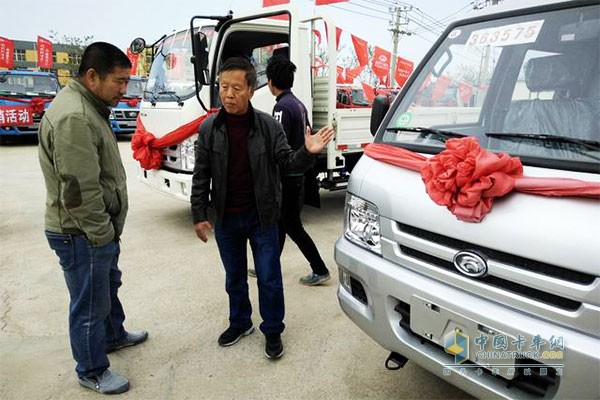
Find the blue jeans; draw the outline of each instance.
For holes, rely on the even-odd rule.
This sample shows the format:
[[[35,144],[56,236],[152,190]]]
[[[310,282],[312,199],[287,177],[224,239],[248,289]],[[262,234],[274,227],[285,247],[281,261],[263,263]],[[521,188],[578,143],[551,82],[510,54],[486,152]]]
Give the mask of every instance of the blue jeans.
[[[252,324],[251,317],[252,309],[248,293],[247,256],[247,241],[250,242],[257,277],[259,296],[259,309],[263,321],[260,326],[260,330],[266,334],[283,332],[285,326],[283,322],[285,312],[277,226],[276,222],[270,227],[262,228],[257,211],[253,209],[236,213],[225,213],[221,222],[215,225],[215,236],[226,274],[226,290],[229,296],[230,326],[242,329],[248,329]]]
[[[121,272],[118,267],[120,248],[119,243],[114,240],[102,247],[92,247],[84,235],[63,234],[45,231],[50,247],[58,255],[70,296],[69,315],[69,335],[73,357],[77,363],[76,370],[79,377],[97,375],[109,367],[109,362],[106,352],[106,345],[126,337],[123,323],[125,319],[124,311],[118,296],[118,289],[121,285]]]

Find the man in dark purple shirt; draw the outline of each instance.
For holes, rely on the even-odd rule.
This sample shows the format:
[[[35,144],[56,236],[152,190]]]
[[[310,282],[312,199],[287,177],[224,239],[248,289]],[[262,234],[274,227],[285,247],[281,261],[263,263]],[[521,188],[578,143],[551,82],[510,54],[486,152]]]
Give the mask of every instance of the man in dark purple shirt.
[[[299,283],[310,286],[319,285],[330,279],[330,274],[314,242],[304,228],[301,218],[301,212],[304,201],[304,173],[282,172],[282,207],[279,228],[280,251],[283,251],[286,233],[294,241],[309,263],[313,272],[301,278]],[[272,94],[276,96],[276,103],[273,110],[273,116],[282,124],[291,148],[295,150],[303,146],[304,137],[309,123],[306,107],[291,91],[293,85],[296,66],[285,56],[274,56],[269,60],[266,70],[268,84]]]

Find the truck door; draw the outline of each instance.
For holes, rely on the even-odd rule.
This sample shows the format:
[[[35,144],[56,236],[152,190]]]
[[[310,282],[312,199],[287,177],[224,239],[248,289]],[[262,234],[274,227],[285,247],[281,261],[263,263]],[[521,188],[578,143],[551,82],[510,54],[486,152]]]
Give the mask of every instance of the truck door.
[[[297,35],[298,27],[297,12],[292,8],[279,6],[266,8],[259,14],[253,14],[243,15],[225,22],[217,32],[216,45],[211,48],[211,56],[212,64],[210,69],[211,95],[211,107],[221,107],[218,89],[218,71],[222,63],[228,58],[238,56],[247,58],[255,66],[257,73],[257,83],[252,101],[254,107],[270,114],[276,101],[267,86],[266,68],[267,62],[272,56],[277,54],[286,55],[296,64],[299,57]]]

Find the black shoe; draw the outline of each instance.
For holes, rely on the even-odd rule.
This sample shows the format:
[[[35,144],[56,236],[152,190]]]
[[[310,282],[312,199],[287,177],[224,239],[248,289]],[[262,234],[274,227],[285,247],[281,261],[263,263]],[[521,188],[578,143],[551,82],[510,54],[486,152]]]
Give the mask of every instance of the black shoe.
[[[219,336],[218,340],[218,344],[223,347],[227,347],[233,345],[239,341],[241,337],[249,335],[254,331],[253,325],[246,329],[235,328],[231,326]]]
[[[106,350],[106,354],[109,354],[115,351],[125,347],[134,346],[143,342],[147,340],[148,336],[148,331],[141,331],[139,332],[126,332],[125,337],[118,341],[108,344]]]
[[[266,339],[265,352],[265,356],[270,359],[278,359],[284,354],[284,350],[281,338],[281,335],[277,333],[278,334],[265,334]]]

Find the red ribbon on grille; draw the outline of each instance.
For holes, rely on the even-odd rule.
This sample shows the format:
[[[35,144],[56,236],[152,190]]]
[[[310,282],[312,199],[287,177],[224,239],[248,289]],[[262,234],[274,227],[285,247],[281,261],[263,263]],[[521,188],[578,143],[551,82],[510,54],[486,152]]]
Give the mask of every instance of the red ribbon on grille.
[[[147,131],[138,115],[135,132],[132,138],[131,145],[133,152],[133,158],[139,162],[142,168],[149,170],[160,168],[162,161],[162,149],[182,142],[189,137],[198,132],[199,127],[204,120],[210,115],[218,111],[217,109],[210,109],[206,114],[178,128],[158,139],[151,132]]]
[[[14,102],[21,103],[28,105],[31,109],[32,114],[40,114],[44,112],[46,103],[52,102],[52,99],[42,98],[31,98],[30,100],[24,99],[19,99],[12,97],[0,96],[0,100],[5,100]]]
[[[365,155],[377,160],[421,173],[427,194],[436,204],[445,206],[460,220],[468,222],[479,222],[491,211],[494,199],[515,191],[532,194],[557,197],[568,196],[600,198],[600,183],[563,178],[537,178],[523,176],[523,167],[519,157],[512,157],[505,153],[496,154],[481,147],[475,137],[451,138],[445,144],[446,149],[431,158],[426,157],[406,149],[374,142],[365,148]]]

